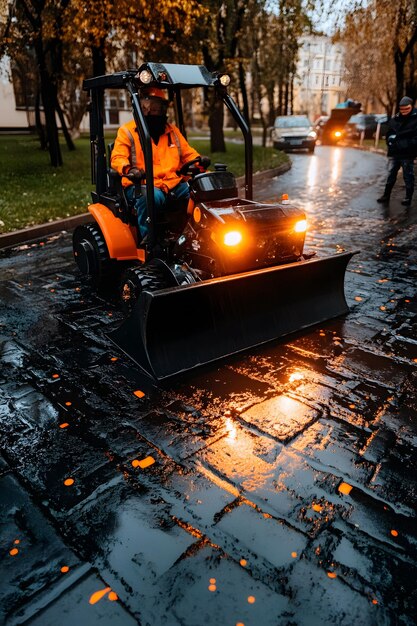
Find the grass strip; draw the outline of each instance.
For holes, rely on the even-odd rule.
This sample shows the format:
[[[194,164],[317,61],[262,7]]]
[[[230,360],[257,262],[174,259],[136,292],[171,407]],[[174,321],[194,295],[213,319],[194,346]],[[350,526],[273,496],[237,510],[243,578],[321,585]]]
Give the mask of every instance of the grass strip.
[[[37,138],[29,135],[1,135],[0,140],[0,234],[31,226],[41,224],[83,213],[87,210],[93,188],[90,177],[90,150],[88,137],[81,137],[76,140],[76,151],[70,152],[62,145],[64,165],[59,168],[52,168],[49,164],[49,154],[40,150]],[[228,169],[238,176],[244,174],[244,144],[227,141],[227,152],[210,154],[210,140],[190,139],[190,143],[201,153],[210,157],[213,163],[218,162],[227,163]],[[287,155],[272,149],[254,145],[254,172],[269,169],[287,161]],[[106,144],[114,140],[114,134],[106,136]]]

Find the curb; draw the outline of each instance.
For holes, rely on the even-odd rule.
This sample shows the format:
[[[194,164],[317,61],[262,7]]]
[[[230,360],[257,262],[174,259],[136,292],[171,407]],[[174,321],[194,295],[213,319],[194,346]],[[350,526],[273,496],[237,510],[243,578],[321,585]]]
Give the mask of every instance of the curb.
[[[11,233],[0,234],[0,249],[12,248],[23,243],[27,243],[47,236],[59,232],[71,230],[77,226],[92,221],[91,213],[84,213],[82,214],[27,228],[10,232]],[[287,162],[273,169],[257,172],[253,176],[253,182],[256,183],[283,174],[291,168],[291,162]],[[238,187],[243,187],[245,182],[245,177],[242,176],[236,179]]]
[[[23,229],[14,231],[0,235],[0,249],[7,248],[39,239],[58,232],[70,230],[81,224],[87,223],[92,220],[90,213],[84,213],[75,216]]]

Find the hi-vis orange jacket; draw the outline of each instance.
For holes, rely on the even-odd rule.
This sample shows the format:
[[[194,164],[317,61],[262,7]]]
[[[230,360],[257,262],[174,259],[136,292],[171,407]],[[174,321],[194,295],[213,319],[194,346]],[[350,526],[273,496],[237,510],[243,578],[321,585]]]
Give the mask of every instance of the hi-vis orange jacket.
[[[152,140],[154,179],[154,187],[172,189],[184,179],[175,173],[184,164],[198,157],[199,153],[190,146],[177,127],[167,123],[164,134],[160,137],[157,146]],[[130,167],[135,167],[145,170],[144,156],[136,126],[135,121],[131,120],[119,128],[112,152],[111,161],[111,167],[121,175],[126,174]],[[123,186],[128,186],[133,183],[123,176],[122,181]]]

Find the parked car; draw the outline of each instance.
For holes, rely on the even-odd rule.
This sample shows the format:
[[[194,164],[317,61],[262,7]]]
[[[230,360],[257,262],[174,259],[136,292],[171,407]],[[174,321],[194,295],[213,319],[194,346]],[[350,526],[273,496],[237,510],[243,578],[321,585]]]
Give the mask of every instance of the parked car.
[[[290,115],[286,116],[279,116],[275,119],[274,126],[271,132],[272,143],[274,148],[285,151],[306,149],[311,153],[314,152],[317,136],[308,117],[304,115]]]
[[[358,114],[351,117],[346,126],[346,134],[347,138],[354,139],[360,139],[360,138],[364,132],[364,139],[369,139],[374,138],[377,127],[377,120],[375,114]]]

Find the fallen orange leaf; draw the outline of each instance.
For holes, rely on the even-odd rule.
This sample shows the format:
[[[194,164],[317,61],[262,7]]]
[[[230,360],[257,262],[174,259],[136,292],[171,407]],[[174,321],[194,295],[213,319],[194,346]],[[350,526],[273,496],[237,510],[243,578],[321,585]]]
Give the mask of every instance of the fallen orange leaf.
[[[12,557],[13,556],[17,555],[19,551],[17,548],[14,548],[9,551],[9,553]]]
[[[118,596],[117,595],[114,591],[110,591],[108,595],[108,599],[111,601],[115,601],[118,600]]]
[[[338,575],[334,572],[329,571],[328,573],[327,571],[327,576],[332,579],[335,579],[337,576]]]
[[[146,468],[154,464],[155,460],[150,456],[147,457],[141,460],[136,459],[132,461],[132,466],[135,467],[139,467],[142,469]]]
[[[349,495],[353,487],[347,483],[343,482],[338,486],[338,491],[343,494],[348,495]]]
[[[138,396],[136,397],[141,398],[145,396],[145,393],[144,392],[140,390],[137,390],[133,392],[135,396]]]
[[[398,531],[393,529],[393,530],[390,531],[392,536],[397,537],[399,533],[398,532]]]
[[[63,573],[67,573],[69,571],[69,567],[67,566],[62,566],[60,570]]]
[[[64,485],[66,486],[70,486],[74,484],[74,479],[72,478],[68,478],[64,480]]]
[[[90,596],[89,603],[93,605],[95,604],[103,598],[107,593],[111,591],[111,587],[107,587],[103,589],[95,592]]]

